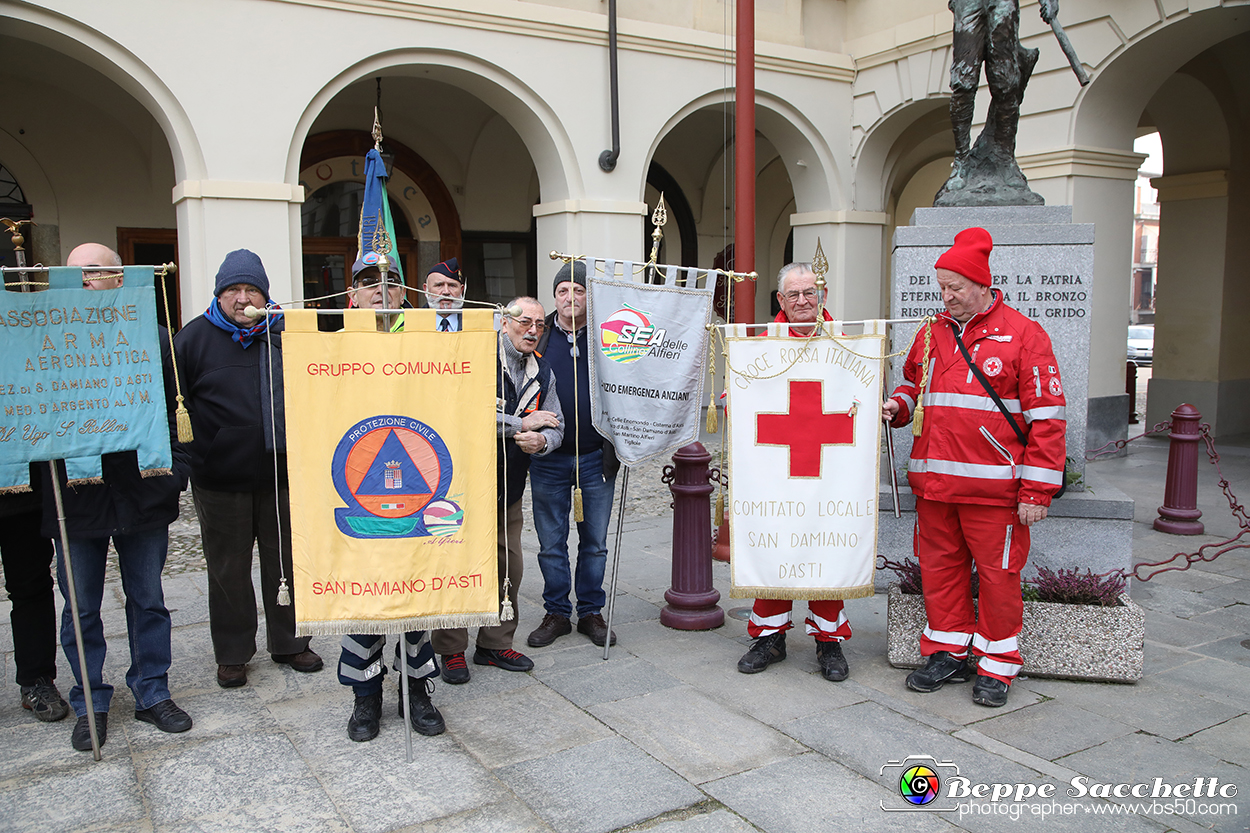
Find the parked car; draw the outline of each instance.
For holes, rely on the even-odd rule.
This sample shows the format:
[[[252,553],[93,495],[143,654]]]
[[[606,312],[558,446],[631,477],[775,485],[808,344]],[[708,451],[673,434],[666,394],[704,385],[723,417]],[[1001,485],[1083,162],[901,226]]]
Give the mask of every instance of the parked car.
[[[1147,367],[1152,366],[1154,338],[1154,325],[1133,325],[1128,327],[1127,336],[1127,359],[1137,365]]]

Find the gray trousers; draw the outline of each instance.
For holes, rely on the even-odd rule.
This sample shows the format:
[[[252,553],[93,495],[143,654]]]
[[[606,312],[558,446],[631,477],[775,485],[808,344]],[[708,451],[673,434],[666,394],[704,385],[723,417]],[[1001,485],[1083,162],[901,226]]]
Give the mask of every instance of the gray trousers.
[[[499,626],[479,627],[475,645],[484,649],[495,650],[511,649],[519,618],[519,609],[517,605],[517,594],[522,577],[523,563],[520,541],[522,529],[522,501],[518,501],[500,512],[498,518],[498,549],[497,562],[501,603],[502,605],[505,570],[510,573],[511,585],[509,595],[515,615],[512,620],[501,622]],[[436,654],[445,655],[465,652],[468,646],[468,634],[465,628],[433,630],[430,639]],[[505,529],[507,533],[507,545],[505,548]]]
[[[298,654],[308,648],[310,637],[296,638],[292,565],[289,499],[287,490],[255,492],[220,492],[193,486],[193,498],[202,533],[202,541],[209,577],[209,601],[210,631],[217,663],[223,665],[245,664],[255,655],[258,614],[251,571],[253,544],[258,546],[261,570],[261,595],[265,614],[268,652],[272,655]],[[279,583],[279,533],[277,511],[281,509],[281,559],[292,601],[290,606],[278,606],[276,599]]]

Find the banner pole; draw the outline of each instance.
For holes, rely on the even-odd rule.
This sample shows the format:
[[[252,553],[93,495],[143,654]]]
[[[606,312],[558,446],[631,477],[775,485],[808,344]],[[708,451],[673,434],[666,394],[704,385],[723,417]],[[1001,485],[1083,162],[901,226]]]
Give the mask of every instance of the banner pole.
[[[630,466],[624,465],[623,470],[620,502],[618,513],[610,587],[607,600],[607,615],[606,619],[607,631],[604,644],[603,660],[608,660],[611,643],[613,615],[617,586],[623,519],[625,514],[627,492],[629,480]]]
[[[401,705],[401,712],[403,716],[405,728],[406,762],[410,764],[413,763],[412,736],[412,727],[410,713],[410,681],[407,672],[408,648],[406,633],[401,633],[399,639],[400,656],[399,661],[399,673],[401,677],[400,689]]]
[[[80,676],[87,708],[86,713],[94,760],[98,762],[102,759],[96,726],[93,700],[86,661],[72,564],[67,527],[58,475],[54,461],[49,461],[53,493],[56,507],[67,583],[67,587],[78,653]]]

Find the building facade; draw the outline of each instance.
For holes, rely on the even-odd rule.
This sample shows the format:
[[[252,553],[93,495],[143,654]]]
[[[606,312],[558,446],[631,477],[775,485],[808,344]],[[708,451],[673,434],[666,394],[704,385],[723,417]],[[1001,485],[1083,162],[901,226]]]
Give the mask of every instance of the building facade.
[[[664,260],[710,267],[733,241],[733,0],[623,0],[619,3],[620,155],[612,172],[599,167],[600,155],[612,145],[607,4],[599,0],[53,0],[0,0],[0,68],[7,106],[0,108],[0,216],[33,216],[32,254],[40,263],[59,263],[75,244],[88,240],[115,244],[129,263],[176,257],[180,268],[171,317],[186,321],[208,305],[216,267],[227,251],[244,246],[262,255],[279,302],[321,298],[341,288],[352,255],[363,154],[379,97],[387,149],[396,155],[390,189],[403,263],[410,274],[454,253],[467,267],[470,297],[500,300],[525,291],[550,299],[551,251],[642,259],[649,210],[662,190],[669,207]],[[1097,224],[1089,409],[1091,444],[1125,434],[1124,301],[1133,292],[1136,136],[1159,130],[1167,164],[1155,182],[1161,207],[1155,301],[1157,342],[1148,421],[1155,422],[1183,400],[1195,404],[1220,435],[1250,431],[1249,236],[1237,233],[1250,215],[1245,114],[1250,111],[1250,2],[1246,0],[1093,0],[1062,3],[1060,16],[1094,82],[1081,89],[1032,0],[1021,8],[1022,39],[1043,51],[1023,105],[1018,146],[1020,166],[1049,204],[1073,204],[1074,221]],[[947,113],[952,18],[944,0],[757,0],[757,319],[769,313],[775,272],[788,258],[809,259],[819,237],[830,262],[831,312],[846,320],[887,314],[892,230],[933,199],[954,151]]]

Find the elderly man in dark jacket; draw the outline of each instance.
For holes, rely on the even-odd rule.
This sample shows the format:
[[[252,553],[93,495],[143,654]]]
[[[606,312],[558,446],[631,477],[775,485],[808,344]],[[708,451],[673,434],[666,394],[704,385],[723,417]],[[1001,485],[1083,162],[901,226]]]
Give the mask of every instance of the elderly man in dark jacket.
[[[113,688],[102,680],[106,646],[101,615],[106,562],[110,539],[117,552],[123,591],[132,662],[125,679],[135,699],[135,718],[166,732],[189,731],[193,720],[172,701],[167,679],[171,660],[171,617],[164,603],[161,576],[168,549],[168,525],[178,517],[179,494],[187,484],[188,460],[185,450],[177,444],[174,415],[175,389],[168,347],[168,334],[161,327],[160,344],[173,458],[172,474],[145,477],[140,471],[135,450],[102,455],[102,483],[67,487],[64,463],[57,465],[74,574],[78,611],[98,739],[102,746],[107,736],[107,719]],[[49,468],[43,465],[43,534],[56,540],[59,586],[66,599],[61,626],[61,645],[77,682],[69,691],[69,701],[78,717],[70,742],[76,751],[92,750],[72,612],[67,593],[68,582]],[[70,253],[67,266],[120,266],[118,255],[100,244],[83,244]],[[119,273],[112,284],[120,285]]]
[[[204,314],[189,322],[175,337],[175,349],[194,436],[191,451],[191,483],[209,575],[210,632],[218,665],[217,682],[224,688],[246,685],[246,665],[256,653],[257,609],[251,571],[253,544],[258,545],[261,570],[261,591],[267,626],[268,649],[274,661],[305,673],[322,669],[322,659],[309,648],[309,637],[295,637],[294,605],[279,597],[283,579],[291,576],[291,537],[285,447],[281,353],[281,312],[254,320],[245,313],[248,307],[264,308],[269,300],[269,281],[259,256],[242,248],[227,255],[216,277],[215,295]],[[288,585],[286,594],[293,602],[293,591]]]

